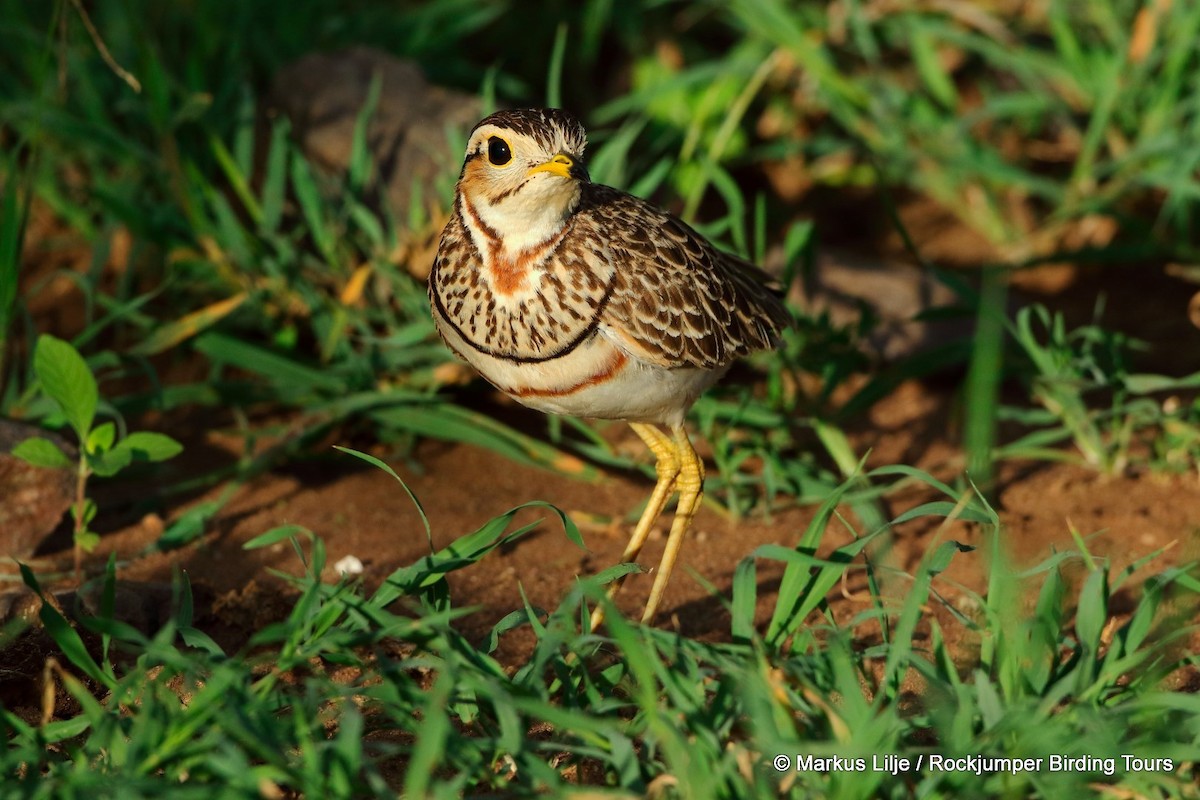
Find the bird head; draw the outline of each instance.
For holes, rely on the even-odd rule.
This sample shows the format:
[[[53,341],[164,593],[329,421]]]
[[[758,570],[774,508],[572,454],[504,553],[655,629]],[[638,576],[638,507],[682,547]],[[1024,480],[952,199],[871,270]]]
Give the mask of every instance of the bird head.
[[[581,159],[586,143],[586,134],[581,124],[566,112],[556,109],[500,111],[487,117],[475,126],[470,137],[457,189],[484,223],[504,236],[535,242],[543,240],[559,230],[578,204],[583,184],[590,179]]]

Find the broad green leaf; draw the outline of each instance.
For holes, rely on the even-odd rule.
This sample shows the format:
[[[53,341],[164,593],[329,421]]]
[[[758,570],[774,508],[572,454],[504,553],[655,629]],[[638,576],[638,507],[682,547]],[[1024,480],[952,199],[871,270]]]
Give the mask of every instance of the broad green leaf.
[[[136,460],[156,462],[172,458],[180,453],[183,448],[181,444],[171,437],[160,433],[143,431],[130,434],[119,442],[117,448],[129,448]]]
[[[86,441],[91,428],[99,398],[95,379],[83,358],[70,343],[44,333],[39,338],[35,349],[34,368],[46,395],[59,404],[66,418],[78,435],[81,441]]]
[[[59,448],[46,438],[38,437],[32,437],[21,442],[12,449],[11,454],[37,467],[52,468],[68,468],[72,463]]]
[[[156,462],[169,459],[181,452],[182,446],[175,440],[163,434],[151,432],[135,432],[118,442],[112,449],[89,458],[89,463],[93,471],[98,475],[106,477],[115,474],[134,462]]]
[[[85,451],[90,454],[97,453],[103,453],[111,448],[115,439],[116,431],[114,423],[110,421],[102,424],[92,430],[87,439]]]
[[[127,467],[133,460],[133,451],[119,444],[111,450],[87,457],[89,468],[97,475],[101,477],[111,477]]]

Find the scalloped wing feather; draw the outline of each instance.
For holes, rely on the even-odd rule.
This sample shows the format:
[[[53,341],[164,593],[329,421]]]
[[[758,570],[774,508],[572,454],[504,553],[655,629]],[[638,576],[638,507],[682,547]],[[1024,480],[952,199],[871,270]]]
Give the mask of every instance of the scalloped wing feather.
[[[792,322],[781,300],[770,290],[770,277],[756,267],[719,251],[683,222],[639,198],[599,185],[590,185],[573,221],[603,244],[603,253],[593,256],[616,267],[611,295],[600,321],[600,328],[644,361],[667,367],[720,368],[751,352],[774,347],[779,335]]]

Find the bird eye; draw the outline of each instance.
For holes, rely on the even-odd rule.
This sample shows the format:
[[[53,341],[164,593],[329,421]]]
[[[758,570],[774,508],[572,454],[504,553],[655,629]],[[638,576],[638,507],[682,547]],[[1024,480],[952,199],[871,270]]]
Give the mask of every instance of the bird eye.
[[[510,162],[512,158],[512,154],[508,143],[501,138],[496,136],[491,136],[488,142],[488,158],[491,164],[495,166],[502,166]]]

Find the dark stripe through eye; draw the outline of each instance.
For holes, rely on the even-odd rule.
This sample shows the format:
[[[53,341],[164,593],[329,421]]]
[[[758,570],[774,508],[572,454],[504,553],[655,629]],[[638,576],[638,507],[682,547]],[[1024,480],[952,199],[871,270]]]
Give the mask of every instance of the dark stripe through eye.
[[[502,166],[508,163],[512,158],[510,147],[502,138],[495,136],[491,136],[488,142],[488,158],[491,164],[498,166]]]

